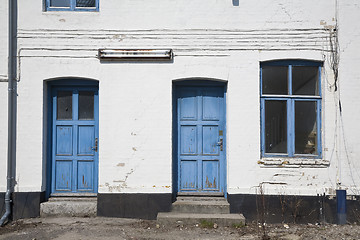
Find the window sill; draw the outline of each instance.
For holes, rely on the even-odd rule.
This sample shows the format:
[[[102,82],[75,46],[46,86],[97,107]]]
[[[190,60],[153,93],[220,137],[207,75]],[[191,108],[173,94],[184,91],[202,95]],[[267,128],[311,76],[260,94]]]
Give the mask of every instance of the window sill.
[[[262,159],[258,161],[259,166],[263,168],[326,168],[330,166],[330,162],[327,160],[310,158],[290,158],[273,157],[269,158],[262,158]]]

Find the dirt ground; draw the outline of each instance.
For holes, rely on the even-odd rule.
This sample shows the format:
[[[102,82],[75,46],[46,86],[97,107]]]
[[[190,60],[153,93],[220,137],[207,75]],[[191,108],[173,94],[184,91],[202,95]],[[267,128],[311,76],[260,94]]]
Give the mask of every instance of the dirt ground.
[[[3,227],[0,227],[0,239],[12,240],[16,239],[27,240],[58,239],[66,240],[71,239],[81,240],[114,239],[170,239],[174,240],[179,239],[248,239],[263,239],[263,230],[255,223],[250,223],[245,226],[219,227],[211,223],[203,223],[191,226],[184,226],[181,222],[171,226],[159,226],[156,221],[135,220],[133,219],[105,218],[97,217],[95,218],[39,218],[20,220],[10,223]],[[321,225],[317,225],[309,224],[305,225],[293,224],[271,224],[266,225],[265,232],[269,239],[289,239],[293,240],[300,239],[360,239],[360,225],[345,225],[341,226],[329,224]]]

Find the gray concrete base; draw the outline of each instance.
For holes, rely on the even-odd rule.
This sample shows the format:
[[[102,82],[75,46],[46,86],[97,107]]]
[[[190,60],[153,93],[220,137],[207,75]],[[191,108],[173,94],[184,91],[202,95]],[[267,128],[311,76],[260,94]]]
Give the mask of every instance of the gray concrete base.
[[[186,225],[207,224],[205,225],[211,224],[215,224],[215,223],[219,226],[230,226],[228,227],[234,226],[245,225],[245,217],[241,214],[222,214],[188,213],[169,212],[167,213],[158,213],[157,220],[159,224],[164,225],[170,225],[179,224]]]
[[[95,217],[97,213],[97,198],[95,197],[78,198],[74,197],[56,197],[54,198],[50,198],[48,202],[41,203],[40,208],[40,216],[43,217],[57,216],[66,217]]]

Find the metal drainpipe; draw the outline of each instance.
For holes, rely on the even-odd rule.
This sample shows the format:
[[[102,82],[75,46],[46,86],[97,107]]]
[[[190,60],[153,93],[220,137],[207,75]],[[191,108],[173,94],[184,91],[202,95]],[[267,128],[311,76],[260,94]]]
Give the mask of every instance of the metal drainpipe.
[[[17,66],[16,56],[17,50],[17,0],[9,0],[8,11],[9,26],[8,33],[9,33],[8,40],[8,151],[7,174],[7,190],[5,196],[5,213],[0,220],[0,226],[3,226],[6,220],[9,220],[12,212],[11,196],[13,192],[14,186],[15,171],[16,153],[16,118],[17,96],[17,78],[16,80],[17,72],[16,70]]]

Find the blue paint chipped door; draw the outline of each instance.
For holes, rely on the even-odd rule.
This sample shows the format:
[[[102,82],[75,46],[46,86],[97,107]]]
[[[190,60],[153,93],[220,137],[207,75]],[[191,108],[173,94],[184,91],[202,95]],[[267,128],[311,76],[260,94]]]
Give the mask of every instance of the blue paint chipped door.
[[[98,89],[91,87],[57,87],[52,89],[52,107],[53,111],[52,116],[52,161],[51,194],[62,193],[76,193],[85,192],[96,193],[98,182]]]
[[[225,192],[225,178],[226,172],[225,165],[225,113],[224,86],[176,86],[177,98],[176,96],[177,104],[177,154],[178,164],[177,168],[178,182],[178,192]]]

